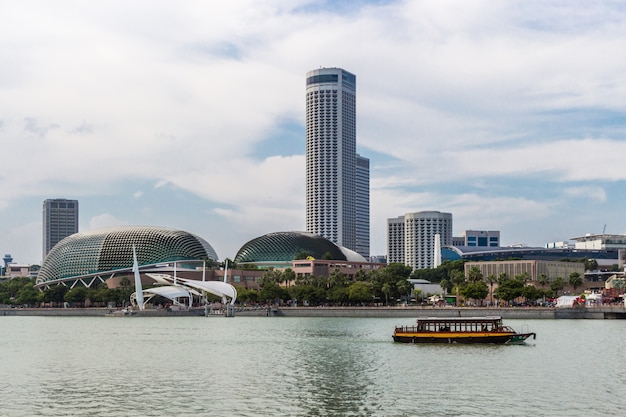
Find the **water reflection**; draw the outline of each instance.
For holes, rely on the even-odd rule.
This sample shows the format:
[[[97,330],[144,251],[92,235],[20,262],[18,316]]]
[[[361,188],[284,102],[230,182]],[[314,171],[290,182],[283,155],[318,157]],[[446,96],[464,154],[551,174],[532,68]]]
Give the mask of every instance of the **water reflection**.
[[[361,415],[375,411],[370,400],[376,397],[371,389],[374,385],[372,379],[376,365],[363,347],[367,340],[363,338],[361,326],[345,328],[332,319],[316,319],[298,333],[297,337],[307,342],[298,345],[294,355],[298,377],[294,385],[294,391],[298,393],[297,400],[307,415]]]

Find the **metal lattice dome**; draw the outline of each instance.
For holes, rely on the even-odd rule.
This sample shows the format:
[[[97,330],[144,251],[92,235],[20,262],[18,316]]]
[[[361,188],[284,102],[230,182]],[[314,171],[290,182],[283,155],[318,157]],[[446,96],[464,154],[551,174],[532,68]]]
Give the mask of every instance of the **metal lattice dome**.
[[[339,246],[327,239],[321,236],[307,232],[302,232],[293,231],[289,232],[277,232],[264,235],[254,239],[244,244],[238,252],[234,260],[236,263],[289,262],[294,260],[297,254],[304,252],[317,259],[321,259],[326,255],[330,255],[330,259],[357,262],[365,262],[364,258],[355,252]]]
[[[139,265],[146,265],[177,261],[210,259],[217,260],[217,254],[209,243],[203,239],[191,233],[170,228],[142,226],[126,226],[74,234],[58,242],[48,254],[43,262],[37,278],[37,284],[60,279],[122,269],[132,267],[133,263],[133,245],[135,248]]]

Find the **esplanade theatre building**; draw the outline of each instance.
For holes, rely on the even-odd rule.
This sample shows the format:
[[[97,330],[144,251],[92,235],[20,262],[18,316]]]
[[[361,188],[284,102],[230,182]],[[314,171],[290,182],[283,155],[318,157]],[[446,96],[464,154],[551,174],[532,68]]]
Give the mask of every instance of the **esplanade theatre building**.
[[[90,287],[94,284],[132,274],[134,249],[142,273],[176,263],[183,275],[186,270],[197,270],[205,261],[217,261],[218,257],[212,246],[205,240],[191,233],[179,230],[160,227],[144,226],[130,226],[96,230],[70,235],[56,244],[48,254],[43,262],[36,281],[36,287],[43,289],[60,283],[71,287],[78,285]]]

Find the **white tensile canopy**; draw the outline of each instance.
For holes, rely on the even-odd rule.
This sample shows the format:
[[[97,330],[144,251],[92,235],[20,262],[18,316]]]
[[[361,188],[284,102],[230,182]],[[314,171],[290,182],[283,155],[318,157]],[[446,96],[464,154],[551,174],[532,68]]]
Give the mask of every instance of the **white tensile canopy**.
[[[168,274],[145,274],[163,286],[153,287],[145,290],[139,287],[141,296],[138,296],[138,292],[131,295],[131,304],[138,306],[140,310],[145,309],[145,305],[155,296],[158,295],[170,299],[173,304],[188,309],[192,307],[193,295],[202,295],[202,293],[210,293],[221,297],[226,302],[229,298],[231,306],[235,303],[237,295],[235,287],[227,283],[219,281],[199,281],[186,279],[172,276]],[[181,299],[186,299],[187,303],[181,302]],[[139,306],[140,300],[144,302]]]

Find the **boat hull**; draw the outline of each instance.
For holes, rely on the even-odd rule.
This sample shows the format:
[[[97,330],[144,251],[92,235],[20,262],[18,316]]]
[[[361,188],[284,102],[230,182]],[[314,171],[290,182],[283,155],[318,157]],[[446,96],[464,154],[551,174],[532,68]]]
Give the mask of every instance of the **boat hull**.
[[[530,337],[535,337],[535,333],[503,333],[499,334],[487,333],[465,334],[451,333],[432,334],[406,333],[408,334],[395,333],[393,337],[394,342],[407,343],[440,343],[449,344],[453,343],[466,344],[517,344],[522,343]]]

